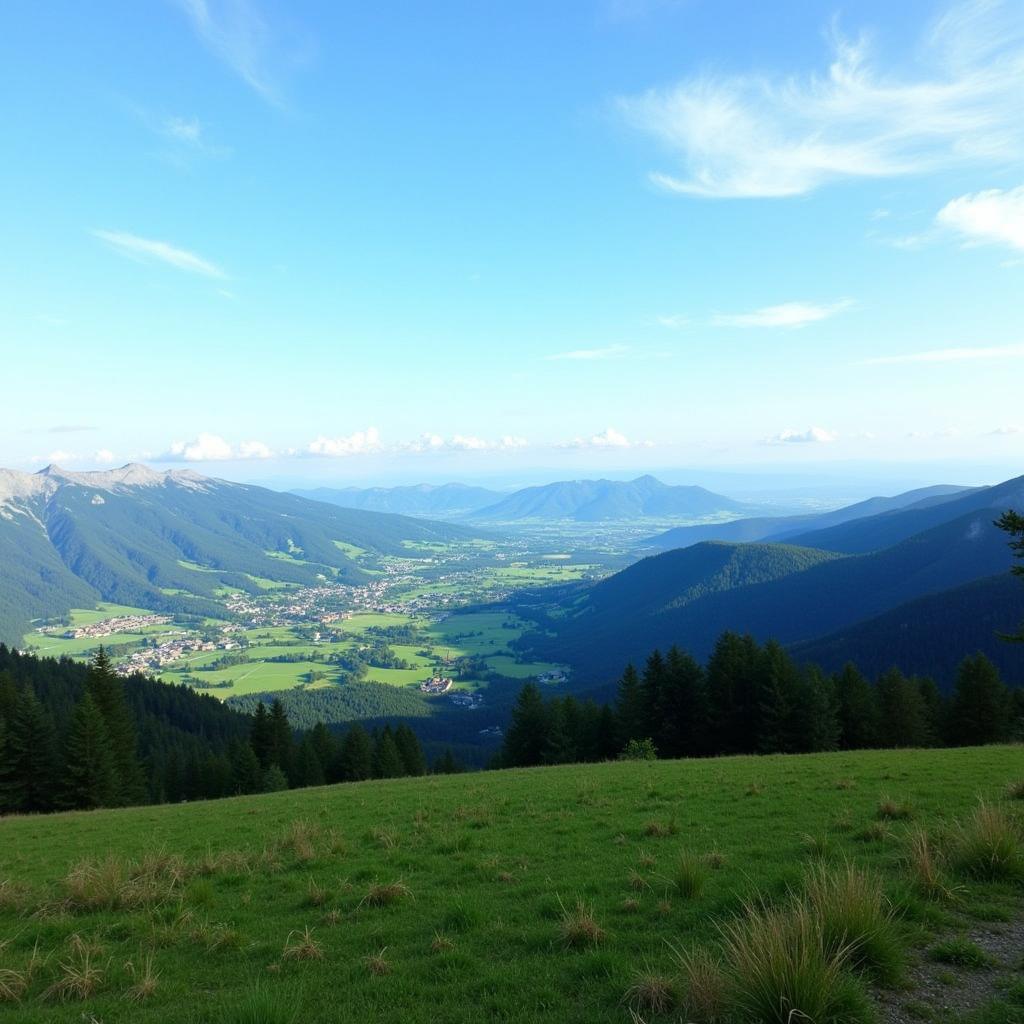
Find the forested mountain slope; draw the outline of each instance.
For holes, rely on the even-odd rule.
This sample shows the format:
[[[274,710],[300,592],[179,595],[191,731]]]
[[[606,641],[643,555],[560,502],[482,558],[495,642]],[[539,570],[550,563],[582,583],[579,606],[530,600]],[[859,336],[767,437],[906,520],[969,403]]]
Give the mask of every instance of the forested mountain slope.
[[[319,581],[360,582],[367,578],[354,547],[366,556],[407,553],[403,541],[443,541],[476,535],[465,527],[379,513],[344,509],[265,489],[200,476],[190,471],[155,472],[146,467],[132,465],[106,473],[67,473],[53,466],[35,475],[0,470],[0,550],[5,562],[0,584],[0,638],[17,643],[31,618],[64,614],[72,606],[90,606],[98,599],[159,610],[204,613],[212,610],[210,600],[225,587],[253,592],[262,578],[312,585]]]

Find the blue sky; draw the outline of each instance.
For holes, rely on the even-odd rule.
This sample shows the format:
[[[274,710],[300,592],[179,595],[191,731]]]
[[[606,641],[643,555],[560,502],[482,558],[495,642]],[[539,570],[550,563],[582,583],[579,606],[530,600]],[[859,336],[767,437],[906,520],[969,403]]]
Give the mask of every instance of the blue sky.
[[[1024,8],[1019,0],[834,4],[820,0],[564,0],[560,2],[274,2],[267,0],[61,1],[9,8],[0,47],[7,157],[0,166],[4,213],[0,324],[8,381],[0,424],[0,464],[35,469],[49,461],[85,468],[141,459],[249,479],[465,478],[541,468],[590,472],[681,466],[942,463],[1012,469],[1024,460],[1024,123]]]

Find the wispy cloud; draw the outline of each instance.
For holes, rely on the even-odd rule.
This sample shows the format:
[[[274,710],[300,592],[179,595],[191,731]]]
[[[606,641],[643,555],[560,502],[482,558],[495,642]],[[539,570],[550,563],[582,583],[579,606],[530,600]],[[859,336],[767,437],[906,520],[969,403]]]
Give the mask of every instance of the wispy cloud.
[[[1006,191],[994,189],[963,195],[949,202],[938,213],[936,219],[938,224],[958,232],[971,244],[992,243],[1004,245],[1024,251],[1024,185]]]
[[[47,433],[60,434],[65,434],[87,432],[96,430],[94,426],[89,425],[70,423],[72,424],[57,424],[46,428]]]
[[[771,444],[813,444],[830,443],[837,440],[838,435],[819,426],[812,426],[802,431],[791,429],[787,429],[767,439],[764,443]]]
[[[874,62],[867,34],[851,40],[832,30],[831,59],[826,75],[704,74],[686,79],[672,87],[618,100],[619,108],[628,121],[679,155],[682,172],[652,172],[651,181],[672,193],[713,198],[796,196],[843,178],[884,178],[926,172],[945,167],[1018,159],[1024,151],[1024,126],[1018,113],[1024,104],[1024,25],[1017,3],[1004,0],[967,0],[953,6],[930,26],[916,49],[918,72],[913,76],[899,74]]]
[[[121,253],[135,259],[166,264],[180,270],[222,280],[227,277],[226,273],[218,266],[192,252],[158,240],[148,239],[125,232],[102,230],[97,229],[92,232],[94,236],[102,240]]]
[[[1020,358],[1024,357],[1024,344],[981,347],[955,347],[874,357],[862,361],[861,365],[887,365],[911,363],[940,363],[976,360],[991,360]]]
[[[599,348],[574,350],[548,355],[543,358],[548,361],[595,361],[621,358],[630,352],[629,346],[614,344]]]
[[[279,27],[271,25],[254,0],[173,0],[185,13],[197,36],[211,53],[225,64],[248,85],[267,101],[278,106],[283,105],[279,76],[282,63],[297,63],[295,55],[285,55],[282,51],[282,34]]]
[[[822,321],[851,308],[855,304],[849,298],[830,304],[818,304],[806,302],[791,302],[765,307],[749,312],[733,314],[715,314],[709,319],[710,326],[721,327],[760,328],[800,328],[812,323]]]

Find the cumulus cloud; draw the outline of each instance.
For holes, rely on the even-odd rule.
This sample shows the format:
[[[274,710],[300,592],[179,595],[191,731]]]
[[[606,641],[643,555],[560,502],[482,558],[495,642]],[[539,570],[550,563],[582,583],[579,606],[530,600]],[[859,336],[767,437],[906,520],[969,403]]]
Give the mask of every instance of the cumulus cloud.
[[[863,361],[861,365],[888,365],[910,363],[939,363],[978,360],[994,360],[1019,358],[1024,357],[1024,343],[1011,345],[979,347],[955,347],[874,357]]]
[[[990,433],[996,436],[1005,436],[1018,435],[1024,433],[1024,426],[1016,424],[1009,424],[998,427]]]
[[[166,452],[157,459],[162,462],[210,462],[270,458],[274,456],[272,449],[263,442],[254,440],[241,442],[236,448],[221,436],[209,433],[200,433],[196,438],[186,441],[174,441]]]
[[[495,440],[490,440],[472,435],[455,434],[449,438],[433,433],[426,433],[412,441],[402,442],[395,446],[395,451],[413,453],[456,451],[490,452],[509,451],[524,448],[529,445],[527,439],[519,436],[507,435]]]
[[[93,457],[95,462],[102,464],[112,464],[117,460],[115,455],[110,449],[100,449],[95,452]]]
[[[716,314],[710,318],[709,325],[717,327],[760,328],[800,328],[812,323],[822,321],[851,308],[854,304],[849,298],[830,304],[818,304],[806,302],[791,302],[765,307],[749,312],[733,314]]]
[[[681,171],[651,173],[652,183],[671,192],[700,197],[783,197],[804,194],[830,182],[846,178],[884,178],[927,172],[950,166],[987,164],[1019,158],[1024,148],[1024,126],[1018,114],[1024,102],[1024,26],[1016,0],[962,0],[931,24],[916,48],[915,74],[898,73],[878,63],[866,34],[852,40],[832,30],[830,62],[825,74],[700,74],[685,79],[673,86],[618,100],[618,107],[628,121],[678,155]]]
[[[807,444],[830,443],[837,440],[838,435],[819,426],[812,426],[805,430],[801,431],[788,428],[777,434],[767,439],[766,444]]]
[[[162,241],[144,238],[126,232],[102,230],[97,229],[92,232],[94,236],[100,239],[122,254],[138,260],[162,263],[184,271],[222,280],[227,276],[221,268],[194,253]]]
[[[622,357],[630,351],[628,347],[620,344],[615,344],[599,348],[573,350],[549,355],[544,357],[547,361],[587,361],[604,360]]]
[[[957,232],[970,244],[998,244],[1024,251],[1024,185],[1008,190],[992,189],[963,195],[947,203],[936,216],[937,224]]]
[[[632,441],[619,431],[612,427],[607,427],[604,431],[587,437],[577,437],[556,447],[574,449],[616,449],[645,448],[652,447],[653,443],[649,441]]]
[[[333,438],[321,435],[309,443],[306,450],[309,455],[322,456],[335,458],[380,451],[382,447],[378,428],[370,427],[365,430],[357,431],[349,435],[338,436]]]

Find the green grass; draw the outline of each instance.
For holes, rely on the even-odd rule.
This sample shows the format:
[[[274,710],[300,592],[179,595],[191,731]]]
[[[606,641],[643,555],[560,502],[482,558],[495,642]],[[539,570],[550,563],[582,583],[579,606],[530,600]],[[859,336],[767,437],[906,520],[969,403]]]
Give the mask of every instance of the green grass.
[[[827,931],[840,946],[857,939],[866,973],[885,966],[888,944],[862,940],[891,926],[884,902],[865,901],[861,881],[843,882],[844,864],[876,881],[881,901],[908,886],[906,849],[911,831],[924,827],[954,837],[956,821],[969,821],[980,796],[997,802],[1019,770],[1020,748],[994,747],[970,750],[875,752],[674,762],[628,762],[367,783],[184,805],[0,820],[0,935],[11,940],[0,953],[0,967],[28,981],[3,1015],[17,1024],[81,1022],[251,1022],[361,1020],[407,1022],[626,1022],[628,1004],[670,998],[688,1007],[702,998],[740,999],[736,967],[757,967],[769,997],[793,965],[783,946],[772,946],[776,966],[752,961],[751,937],[782,935],[809,965],[786,982],[788,997],[819,1008],[823,1020],[862,1021],[864,981],[818,949]],[[881,795],[913,804],[914,821],[889,821],[884,841],[863,842],[857,834],[875,821]],[[963,878],[962,905],[1016,906],[1007,884]],[[854,827],[831,835],[829,866],[816,868],[805,856],[805,836],[825,834],[840,817]],[[80,973],[88,956],[90,996],[42,999],[68,970]],[[808,923],[788,907],[828,906]],[[728,928],[739,948],[723,950],[722,927]],[[832,995],[822,993],[822,980],[843,979]],[[814,870],[834,872],[813,891]],[[756,800],[745,796],[753,778],[761,788]],[[837,777],[856,783],[838,790]]]

